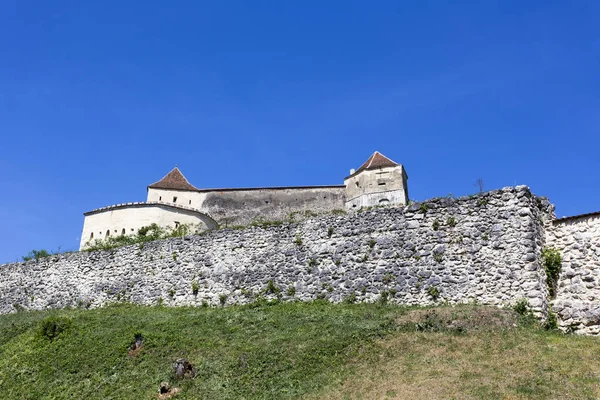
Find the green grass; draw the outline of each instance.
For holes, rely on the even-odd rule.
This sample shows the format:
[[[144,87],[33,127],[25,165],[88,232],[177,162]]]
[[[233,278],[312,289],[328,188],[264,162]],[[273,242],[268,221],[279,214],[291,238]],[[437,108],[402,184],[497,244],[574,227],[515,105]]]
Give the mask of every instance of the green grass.
[[[92,310],[71,310],[19,313],[0,317],[0,392],[3,399],[155,399],[162,380],[181,389],[175,399],[398,398],[419,398],[552,399],[592,399],[599,395],[600,343],[596,338],[569,336],[545,331],[512,312],[473,306],[414,309],[368,304],[287,303],[269,304],[262,302],[260,306],[237,306],[221,308],[176,308],[121,305]],[[196,378],[179,381],[173,376],[172,363],[179,358],[186,358],[196,366]],[[128,350],[137,333],[143,335],[143,346],[137,355],[129,355]]]

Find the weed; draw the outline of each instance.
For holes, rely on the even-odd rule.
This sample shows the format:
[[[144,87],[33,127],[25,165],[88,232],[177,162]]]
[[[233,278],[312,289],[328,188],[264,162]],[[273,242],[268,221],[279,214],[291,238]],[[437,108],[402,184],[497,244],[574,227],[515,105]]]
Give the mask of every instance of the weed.
[[[385,305],[388,303],[389,297],[390,295],[388,291],[382,291],[378,300],[379,304],[381,305]]]
[[[428,209],[428,205],[425,203],[421,203],[420,208],[419,206],[419,211],[424,214],[427,213]]]
[[[315,258],[311,258],[310,260],[309,258],[308,266],[310,267],[314,267],[318,265],[318,263],[316,259]]]
[[[441,263],[443,260],[443,254],[441,253],[434,253],[433,257],[435,262]]]
[[[440,223],[438,219],[437,218],[433,221],[432,225],[432,229],[435,231],[437,231],[439,229],[440,225]]]
[[[557,330],[558,328],[558,319],[556,313],[554,313],[550,305],[548,308],[548,313],[547,318],[543,325],[544,329],[549,330]]]
[[[513,307],[513,310],[518,314],[522,316],[526,316],[530,311],[528,300],[524,298],[522,298],[517,301]]]
[[[22,260],[25,261],[35,260],[37,261],[43,258],[45,258],[51,256],[51,254],[47,251],[44,249],[40,249],[42,250],[34,250],[30,251],[27,255],[22,257]]]
[[[369,246],[372,250],[376,244],[376,241],[374,239],[370,239],[369,244]]]
[[[294,296],[296,292],[296,288],[294,286],[290,286],[289,288],[288,286],[287,292],[286,292],[289,297]]]
[[[354,304],[356,301],[356,295],[354,292],[343,299],[344,303],[349,304]]]
[[[329,228],[328,226],[327,234],[330,239],[334,231],[334,228],[330,226]]]
[[[429,286],[427,290],[428,295],[435,301],[436,300],[439,298],[440,293],[438,288],[434,286]]]
[[[223,294],[219,295],[219,301],[221,306],[224,306],[226,303],[228,297],[227,294]]]
[[[198,296],[197,295],[199,291],[199,285],[198,281],[194,280],[191,283],[192,292],[194,296]]]
[[[276,295],[280,293],[281,291],[281,289],[275,285],[273,280],[269,280],[267,283],[267,288],[266,286],[265,293],[268,294],[274,294]]]
[[[303,238],[299,235],[296,235],[295,238],[294,243],[299,246],[301,246],[303,242],[302,239]]]
[[[455,227],[457,223],[456,219],[453,217],[448,217],[446,223],[449,227]]]
[[[172,300],[175,296],[175,294],[176,292],[174,288],[171,288],[168,293],[169,296]]]
[[[390,273],[386,273],[382,279],[382,281],[384,284],[388,284],[392,282],[394,280],[394,276]]]

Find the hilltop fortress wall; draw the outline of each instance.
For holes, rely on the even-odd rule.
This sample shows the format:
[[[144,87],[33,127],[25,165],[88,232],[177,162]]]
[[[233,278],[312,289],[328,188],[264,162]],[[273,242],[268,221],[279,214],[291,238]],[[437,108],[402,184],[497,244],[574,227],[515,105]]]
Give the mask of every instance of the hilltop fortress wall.
[[[600,331],[600,213],[588,214],[554,220],[546,229],[546,245],[558,249],[562,256],[562,266],[559,278],[556,298],[553,302],[553,308],[557,313],[561,327],[566,330],[574,330],[580,333],[599,335]]]
[[[0,267],[0,313],[8,313],[23,309],[44,309],[71,306],[98,307],[115,301],[128,301],[139,304],[198,305],[241,304],[251,302],[259,295],[306,301],[321,298],[334,302],[349,300],[376,302],[386,298],[393,303],[411,305],[476,302],[501,306],[513,304],[524,297],[539,315],[546,313],[548,300],[541,254],[544,244],[544,225],[553,217],[550,205],[533,195],[525,186],[499,190],[472,197],[456,199],[442,198],[403,207],[385,207],[341,215],[329,214],[294,223],[234,230],[228,229],[209,231],[202,235],[165,240],[110,250],[57,255],[37,261],[9,264]]]

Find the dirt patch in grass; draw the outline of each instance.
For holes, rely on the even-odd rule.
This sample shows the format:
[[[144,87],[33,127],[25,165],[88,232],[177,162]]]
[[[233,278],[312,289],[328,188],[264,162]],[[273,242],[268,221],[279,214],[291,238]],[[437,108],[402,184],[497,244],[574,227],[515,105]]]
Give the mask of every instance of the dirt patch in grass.
[[[458,307],[443,307],[424,309],[418,309],[410,310],[396,319],[396,322],[400,329],[420,331],[450,331],[461,332],[514,329],[518,326],[518,315],[511,310],[497,308],[493,307],[460,306]]]

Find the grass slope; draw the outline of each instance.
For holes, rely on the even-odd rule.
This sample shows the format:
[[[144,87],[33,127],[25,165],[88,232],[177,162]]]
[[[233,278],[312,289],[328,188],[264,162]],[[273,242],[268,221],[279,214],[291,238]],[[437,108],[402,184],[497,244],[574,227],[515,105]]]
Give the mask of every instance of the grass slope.
[[[596,338],[569,336],[544,331],[506,311],[473,306],[414,309],[369,304],[337,305],[316,302],[215,308],[174,308],[121,305],[92,310],[70,310],[20,313],[0,317],[0,397],[6,399],[157,399],[159,383],[166,381],[182,389],[175,399],[191,399],[380,398],[469,398],[510,399],[531,398],[592,399],[600,395],[600,343]],[[187,358],[197,367],[196,378],[179,381],[173,376],[172,363],[178,358]],[[50,317],[66,328],[52,340],[41,334],[41,328]],[[143,348],[134,356],[127,354],[137,332],[144,336]]]

